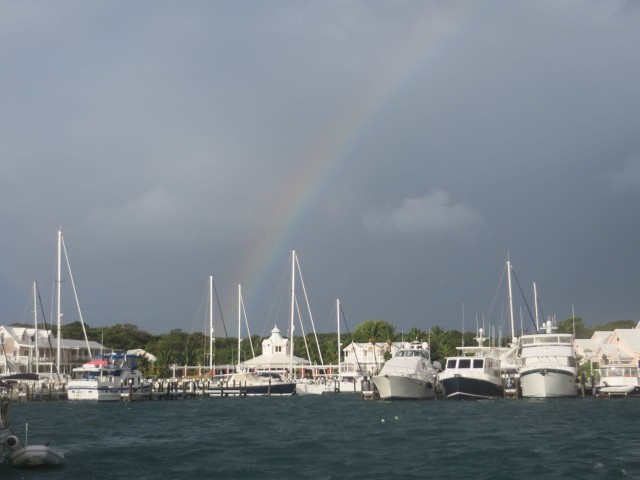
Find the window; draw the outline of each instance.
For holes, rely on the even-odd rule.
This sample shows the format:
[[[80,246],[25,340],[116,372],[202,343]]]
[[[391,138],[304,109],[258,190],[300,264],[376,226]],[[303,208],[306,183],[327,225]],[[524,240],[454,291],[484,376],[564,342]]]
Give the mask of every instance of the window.
[[[458,368],[462,369],[463,368],[471,368],[471,360],[469,359],[460,359],[458,363]]]
[[[450,359],[447,361],[446,368],[454,369],[456,366],[456,359]]]
[[[473,368],[483,369],[484,363],[483,359],[474,359],[473,362]]]

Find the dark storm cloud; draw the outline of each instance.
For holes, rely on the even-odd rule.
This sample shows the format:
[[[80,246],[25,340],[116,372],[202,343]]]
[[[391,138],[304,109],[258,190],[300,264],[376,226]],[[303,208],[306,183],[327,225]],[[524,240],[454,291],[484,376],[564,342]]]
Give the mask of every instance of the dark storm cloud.
[[[51,285],[55,230],[62,224],[86,321],[93,327],[127,321],[154,332],[201,327],[195,317],[208,275],[215,275],[226,317],[234,318],[236,284],[254,282],[247,314],[261,334],[281,271],[273,271],[272,284],[256,282],[272,255],[286,263],[289,249],[297,249],[321,330],[334,330],[331,308],[340,296],[353,326],[369,318],[385,318],[406,331],[412,326],[461,328],[461,304],[470,317],[488,314],[506,257],[510,255],[527,296],[536,280],[547,312],[564,319],[574,309],[588,323],[639,317],[635,217],[639,201],[640,35],[637,28],[640,10],[624,2],[268,2],[59,2],[1,2],[0,97],[0,216],[3,225],[0,288],[2,323],[28,320],[30,281]],[[304,176],[312,161],[334,166],[321,185]],[[277,245],[251,271],[242,271],[242,265],[265,244]],[[309,198],[301,215],[292,215],[302,198]],[[282,226],[279,217],[296,220]]]

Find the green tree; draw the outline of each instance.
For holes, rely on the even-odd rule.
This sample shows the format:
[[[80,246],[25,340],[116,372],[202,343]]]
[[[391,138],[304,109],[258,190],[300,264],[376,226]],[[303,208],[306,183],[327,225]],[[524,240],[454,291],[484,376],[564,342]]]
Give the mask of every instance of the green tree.
[[[379,341],[393,341],[395,333],[395,327],[386,321],[380,320],[368,320],[357,326],[353,333],[353,338],[355,342],[368,342],[375,343]]]
[[[156,376],[160,378],[165,378],[170,377],[171,373],[170,366],[175,363],[174,358],[172,352],[164,350],[160,351],[156,354],[156,359],[153,370]]]

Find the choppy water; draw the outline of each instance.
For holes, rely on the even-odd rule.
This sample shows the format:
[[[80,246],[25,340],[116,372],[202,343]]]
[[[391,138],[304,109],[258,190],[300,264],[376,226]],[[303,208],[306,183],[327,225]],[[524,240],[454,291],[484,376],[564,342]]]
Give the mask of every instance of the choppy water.
[[[29,420],[29,444],[50,442],[65,451],[67,466],[50,470],[19,470],[0,465],[0,479],[106,479],[123,478],[146,479],[328,479],[431,478],[516,479],[529,478],[552,479],[568,478],[593,479],[640,478],[640,398],[615,399],[497,400],[470,402],[441,401],[393,402],[361,400],[357,395],[221,398],[125,403],[30,402],[11,405],[11,421],[14,431],[24,441],[24,425]]]

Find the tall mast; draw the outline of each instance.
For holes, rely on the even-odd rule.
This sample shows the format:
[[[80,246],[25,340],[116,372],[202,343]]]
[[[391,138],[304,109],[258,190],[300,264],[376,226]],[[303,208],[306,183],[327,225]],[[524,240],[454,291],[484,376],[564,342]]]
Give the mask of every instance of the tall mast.
[[[538,308],[537,291],[537,287],[535,282],[533,282],[534,297],[535,319],[536,329],[536,333],[538,333],[539,329],[539,323]]]
[[[213,359],[214,351],[213,353],[214,343],[214,338],[213,315],[213,276],[209,276],[209,319],[210,337],[209,348],[210,346],[209,366],[211,371],[213,371]]]
[[[341,347],[340,324],[340,302],[339,297],[336,301],[337,323],[337,347],[338,369],[338,376],[340,375],[341,367]]]
[[[35,281],[33,283],[33,290],[34,312],[34,325],[35,331],[34,335],[35,339],[35,353],[34,351],[35,359],[36,369],[34,373],[39,373],[39,359],[38,336],[38,324],[37,301],[37,285]]]
[[[508,272],[508,293],[509,311],[510,319],[512,334],[512,343],[515,347],[516,341],[515,329],[514,322],[513,306],[512,297],[511,273],[511,265],[509,260],[507,260],[506,265]]]
[[[290,315],[290,373],[294,379],[295,375],[293,371],[293,362],[294,340],[294,320],[295,298],[295,271],[296,257],[295,250],[292,250],[292,257],[291,280],[291,292]]]
[[[61,309],[61,264],[62,242],[62,230],[58,229],[57,254],[57,329],[56,352],[56,365],[58,374],[61,374],[61,320],[62,316]]]
[[[241,286],[239,283],[238,288],[238,352],[237,371],[239,371],[239,367],[241,358],[240,352],[241,340],[241,319],[242,301],[241,290]]]

